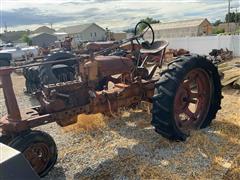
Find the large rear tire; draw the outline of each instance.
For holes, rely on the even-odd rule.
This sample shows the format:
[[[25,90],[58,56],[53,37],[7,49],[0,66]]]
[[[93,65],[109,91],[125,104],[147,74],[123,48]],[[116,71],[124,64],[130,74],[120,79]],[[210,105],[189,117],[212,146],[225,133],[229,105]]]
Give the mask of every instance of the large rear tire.
[[[41,85],[39,77],[39,68],[35,66],[31,67],[25,68],[23,70],[23,74],[25,78],[25,85],[26,89],[25,93],[26,93],[30,94],[35,92],[40,89],[41,89]]]
[[[56,162],[57,158],[57,148],[55,143],[52,137],[48,134],[44,132],[33,130],[35,131],[30,131],[16,137],[8,144],[11,147],[22,152],[33,168],[40,177],[43,177],[48,174],[48,173],[52,168]]]
[[[57,62],[54,64],[46,64],[39,67],[39,77],[42,85],[53,84],[60,82],[69,81],[74,80],[75,72],[75,68],[73,67],[76,62],[75,60],[72,60],[64,62],[58,63],[57,61],[60,60],[74,58],[76,57],[72,54],[67,52],[58,52],[48,56],[44,61],[47,62],[51,61],[55,61]],[[60,80],[59,78],[60,76]]]
[[[168,66],[167,70],[162,72],[160,80],[156,83],[155,90],[155,94],[153,98],[152,124],[155,128],[156,132],[169,139],[184,141],[189,135],[191,130],[207,127],[216,116],[217,111],[222,108],[220,106],[222,97],[221,90],[221,83],[217,68],[209,61],[204,57],[193,55],[188,56],[183,56],[172,62]]]

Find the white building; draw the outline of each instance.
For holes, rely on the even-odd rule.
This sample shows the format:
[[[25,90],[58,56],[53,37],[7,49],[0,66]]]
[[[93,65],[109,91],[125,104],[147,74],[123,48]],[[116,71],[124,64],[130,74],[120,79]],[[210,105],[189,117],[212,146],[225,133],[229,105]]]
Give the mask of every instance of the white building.
[[[67,36],[68,38],[68,34],[64,32],[55,32],[54,35],[58,38],[56,39],[62,42],[64,41]]]
[[[203,18],[201,19],[196,19],[179,21],[173,22],[163,23],[151,24],[154,30],[156,39],[165,38],[185,37],[189,37],[200,36],[208,35],[212,34],[212,26],[210,22],[207,19]]]
[[[59,29],[56,34],[57,36],[57,33],[64,34],[65,32],[66,36],[68,36],[73,38],[73,43],[77,43],[87,41],[102,41],[106,40],[106,33],[105,29],[104,29],[96,24],[94,23],[90,23],[92,24],[85,24],[73,26],[71,26]]]

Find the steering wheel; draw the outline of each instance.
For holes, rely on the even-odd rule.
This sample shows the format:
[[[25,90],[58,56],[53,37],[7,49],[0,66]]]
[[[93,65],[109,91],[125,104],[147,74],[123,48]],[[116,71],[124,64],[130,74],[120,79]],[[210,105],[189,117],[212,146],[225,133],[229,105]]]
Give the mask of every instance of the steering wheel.
[[[143,39],[144,43],[147,43],[151,45],[154,43],[155,35],[154,36],[154,31],[151,25],[148,23],[144,21],[141,21],[137,23],[135,27],[135,36],[138,35],[142,34],[143,35],[139,38],[136,38],[137,43],[140,45],[142,45],[139,40],[140,38]],[[150,42],[145,40],[144,37],[144,35],[148,32],[150,32],[151,41]],[[144,30],[140,29],[142,25],[144,25],[147,27],[143,29]]]

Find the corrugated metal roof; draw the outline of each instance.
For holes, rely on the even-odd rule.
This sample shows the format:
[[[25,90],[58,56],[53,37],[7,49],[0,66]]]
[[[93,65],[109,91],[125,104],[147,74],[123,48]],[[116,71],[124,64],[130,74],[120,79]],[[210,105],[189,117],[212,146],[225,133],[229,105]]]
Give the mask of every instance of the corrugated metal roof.
[[[104,29],[97,25],[98,24],[92,23],[88,23],[90,24],[84,24],[72,26],[61,28],[57,31],[60,32],[65,32],[69,34],[81,33],[82,32],[91,26],[94,25],[104,30]]]
[[[181,28],[192,27],[196,27],[200,25],[203,21],[208,20],[204,18],[201,19],[197,19],[189,20],[180,21],[165,23],[159,23],[150,25],[153,27],[154,30],[173,29]]]
[[[46,26],[43,26],[39,27],[35,30],[33,32],[34,34],[41,33],[45,33],[52,34],[56,31],[55,30],[50,28]]]
[[[33,34],[29,35],[29,38],[37,37],[38,36],[44,34],[52,36],[56,36],[55,35],[47,33],[35,33],[37,34]]]

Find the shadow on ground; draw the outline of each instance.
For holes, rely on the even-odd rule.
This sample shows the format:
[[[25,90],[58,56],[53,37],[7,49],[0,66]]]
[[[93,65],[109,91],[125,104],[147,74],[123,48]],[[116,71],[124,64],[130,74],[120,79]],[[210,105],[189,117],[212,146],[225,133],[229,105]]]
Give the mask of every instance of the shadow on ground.
[[[128,115],[122,117],[109,123],[109,129],[115,131],[120,135],[128,139],[134,139],[139,142],[131,148],[117,148],[117,154],[114,158],[105,160],[96,167],[94,168],[88,167],[74,174],[74,179],[111,179],[115,178],[144,179],[179,179],[188,177],[197,178],[210,178],[213,176],[217,178],[223,178],[230,168],[229,163],[232,159],[237,156],[238,149],[240,149],[240,143],[234,140],[239,139],[239,126],[229,122],[215,121],[210,128],[192,133],[191,137],[185,142],[172,142],[165,139],[158,135],[150,125],[149,121],[151,118],[149,114],[142,112],[132,112]],[[220,131],[220,133],[215,132]]]

